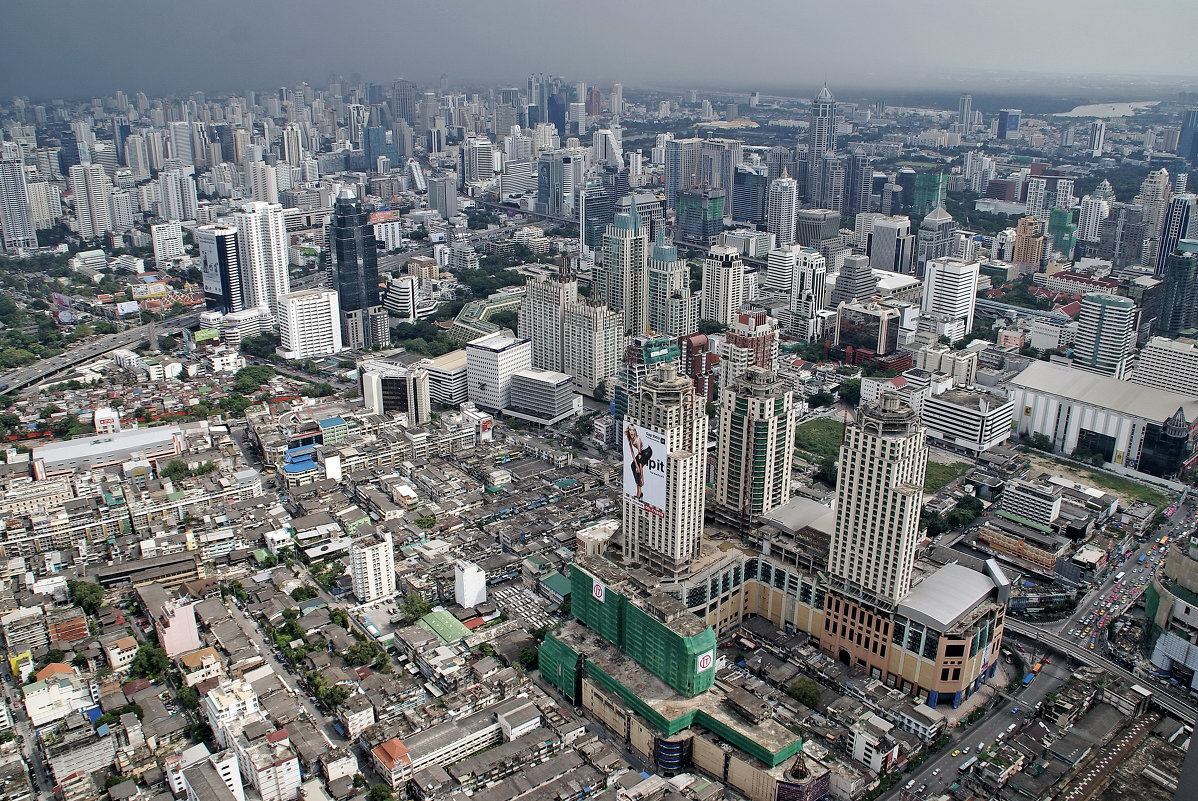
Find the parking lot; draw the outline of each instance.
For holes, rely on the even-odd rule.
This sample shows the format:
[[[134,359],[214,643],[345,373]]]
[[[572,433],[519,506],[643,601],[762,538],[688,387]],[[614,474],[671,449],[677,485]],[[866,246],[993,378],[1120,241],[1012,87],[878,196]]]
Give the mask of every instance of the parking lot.
[[[519,618],[526,621],[530,630],[554,624],[557,620],[546,612],[547,600],[535,594],[523,586],[509,584],[505,586],[501,585],[488,592],[488,600],[492,602],[511,619]]]

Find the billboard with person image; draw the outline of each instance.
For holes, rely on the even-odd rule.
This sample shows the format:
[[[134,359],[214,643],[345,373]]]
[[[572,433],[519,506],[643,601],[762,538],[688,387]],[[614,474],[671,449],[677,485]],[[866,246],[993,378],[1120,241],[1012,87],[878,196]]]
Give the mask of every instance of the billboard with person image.
[[[626,421],[621,439],[623,450],[623,492],[626,497],[639,506],[661,516],[665,515],[667,447],[665,436],[657,432]]]

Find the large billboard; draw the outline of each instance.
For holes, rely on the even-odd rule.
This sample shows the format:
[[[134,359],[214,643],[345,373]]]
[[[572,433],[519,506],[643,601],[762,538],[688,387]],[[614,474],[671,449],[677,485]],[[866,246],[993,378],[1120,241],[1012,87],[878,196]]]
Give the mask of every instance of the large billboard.
[[[667,456],[666,438],[661,434],[632,423],[626,423],[623,432],[623,492],[628,499],[653,513],[664,516],[667,480],[666,472]]]
[[[135,301],[117,302],[116,307],[118,315],[122,315],[134,314],[140,312],[140,305]]]

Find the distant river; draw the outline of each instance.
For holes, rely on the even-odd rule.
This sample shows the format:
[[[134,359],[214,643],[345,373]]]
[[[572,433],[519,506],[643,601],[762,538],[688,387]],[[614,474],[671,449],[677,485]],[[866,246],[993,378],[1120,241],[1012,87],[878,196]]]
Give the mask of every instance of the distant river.
[[[1162,101],[1148,101],[1125,102],[1115,103],[1101,103],[1078,106],[1068,112],[1055,114],[1056,117],[1080,117],[1113,118],[1133,116],[1136,111],[1151,108]]]

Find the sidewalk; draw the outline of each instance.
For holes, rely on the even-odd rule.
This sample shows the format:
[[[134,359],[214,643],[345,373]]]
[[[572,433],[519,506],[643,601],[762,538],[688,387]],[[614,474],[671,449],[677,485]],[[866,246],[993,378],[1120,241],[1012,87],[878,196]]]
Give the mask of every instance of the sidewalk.
[[[959,705],[956,709],[949,708],[937,710],[945,715],[950,728],[956,726],[972,712],[980,706],[988,704],[995,696],[995,690],[1004,690],[1010,680],[1006,671],[1010,669],[1000,659],[996,668],[994,677],[984,682],[975,693]]]

